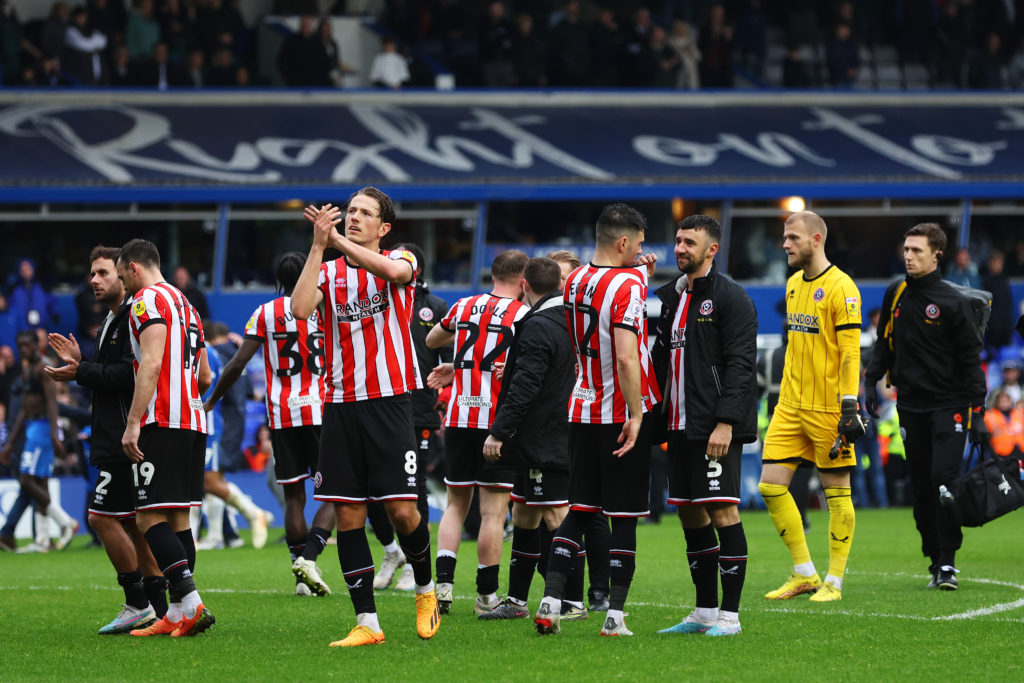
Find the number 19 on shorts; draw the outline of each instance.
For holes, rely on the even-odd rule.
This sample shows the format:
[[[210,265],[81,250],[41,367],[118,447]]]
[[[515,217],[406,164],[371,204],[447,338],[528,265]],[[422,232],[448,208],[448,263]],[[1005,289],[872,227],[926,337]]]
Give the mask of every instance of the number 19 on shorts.
[[[135,487],[140,487],[140,475],[143,480],[142,486],[149,486],[155,473],[155,466],[152,462],[132,463],[133,482]]]

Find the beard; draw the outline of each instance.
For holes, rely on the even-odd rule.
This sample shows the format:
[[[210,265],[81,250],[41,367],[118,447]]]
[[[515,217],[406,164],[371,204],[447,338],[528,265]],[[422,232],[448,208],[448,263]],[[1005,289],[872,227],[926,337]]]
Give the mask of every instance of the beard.
[[[691,259],[680,268],[681,272],[689,277],[701,272],[705,267],[707,260],[707,253],[705,252],[699,259],[695,257]]]

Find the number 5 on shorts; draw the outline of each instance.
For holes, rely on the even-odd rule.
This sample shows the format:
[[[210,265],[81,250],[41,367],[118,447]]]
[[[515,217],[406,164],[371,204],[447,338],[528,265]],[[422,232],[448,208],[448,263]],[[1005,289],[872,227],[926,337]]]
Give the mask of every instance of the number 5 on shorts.
[[[723,470],[723,468],[720,462],[716,460],[712,460],[706,456],[705,456],[708,461],[708,469],[707,476],[709,479],[716,478],[720,476]]]

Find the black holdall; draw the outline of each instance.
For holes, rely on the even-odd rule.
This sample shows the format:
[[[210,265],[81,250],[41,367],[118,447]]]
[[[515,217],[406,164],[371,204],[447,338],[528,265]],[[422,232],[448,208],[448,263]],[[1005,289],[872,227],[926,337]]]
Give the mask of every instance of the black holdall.
[[[952,481],[949,488],[962,526],[979,527],[1024,505],[1024,458],[1011,456],[1003,457],[994,455],[986,460],[981,444],[973,444],[968,459],[968,464],[976,458],[975,466]]]

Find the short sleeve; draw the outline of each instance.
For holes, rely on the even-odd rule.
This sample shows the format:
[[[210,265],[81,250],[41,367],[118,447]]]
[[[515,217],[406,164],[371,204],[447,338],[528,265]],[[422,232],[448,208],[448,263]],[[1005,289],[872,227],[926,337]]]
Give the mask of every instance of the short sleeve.
[[[132,303],[131,312],[133,327],[140,333],[151,324],[167,324],[167,311],[160,305],[164,303],[162,298],[158,298],[153,289],[144,289],[137,294]]]
[[[458,302],[450,308],[445,316],[441,319],[440,324],[446,331],[454,333],[455,331],[455,320],[459,304]]]
[[[619,288],[615,295],[611,309],[611,326],[634,330],[638,334],[642,331],[645,320],[646,288],[641,282],[630,281]]]
[[[266,340],[266,327],[263,312],[263,307],[259,306],[252,314],[245,325],[244,337],[264,341]]]

